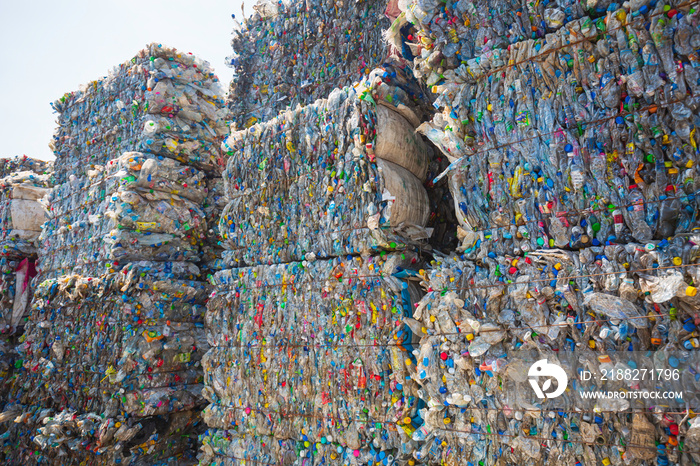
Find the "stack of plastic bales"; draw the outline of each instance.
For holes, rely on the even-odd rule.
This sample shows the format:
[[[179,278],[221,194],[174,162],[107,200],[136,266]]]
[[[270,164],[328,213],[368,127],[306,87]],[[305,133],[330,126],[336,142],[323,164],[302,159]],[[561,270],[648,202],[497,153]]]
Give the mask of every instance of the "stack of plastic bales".
[[[329,95],[333,89],[351,85],[363,78],[386,58],[387,48],[381,34],[389,25],[383,14],[387,2],[374,0],[344,1],[315,0],[306,2],[261,0],[253,7],[255,11],[241,26],[237,23],[232,42],[234,54],[227,61],[236,70],[229,94],[229,106],[238,129],[272,118],[287,107],[310,104]]]
[[[210,428],[202,437],[202,464],[238,464],[244,460],[265,463],[316,462],[334,464],[401,461],[416,447],[408,429],[397,429],[396,421],[414,416],[419,408],[416,384],[406,377],[406,365],[411,365],[411,331],[401,322],[418,298],[417,290],[406,280],[420,264],[420,256],[406,248],[408,244],[425,244],[429,202],[422,184],[431,154],[407,119],[418,120],[407,96],[382,70],[356,87],[334,90],[329,97],[231,135],[224,145],[229,157],[224,177],[227,204],[219,224],[226,268],[212,278],[217,290],[208,303],[206,323],[210,349],[204,359],[205,395],[210,402],[203,415]]]
[[[37,290],[30,320],[32,326],[25,336],[22,352],[26,374],[15,382],[15,396],[21,405],[32,406],[35,400],[42,400],[41,408],[51,408],[40,421],[43,425],[32,433],[34,442],[49,459],[67,456],[67,460],[96,460],[96,455],[104,456],[103,461],[165,461],[172,456],[187,455],[194,446],[194,437],[186,430],[170,436],[166,435],[170,422],[181,423],[186,416],[189,428],[199,422],[198,406],[201,389],[200,359],[206,349],[202,320],[208,289],[203,282],[170,279],[133,266],[127,274],[117,273],[99,279],[74,275],[43,281]],[[72,423],[89,423],[89,428],[75,429]],[[180,412],[173,420],[168,415]]]
[[[15,348],[24,331],[24,325],[32,293],[32,279],[36,274],[35,264],[36,258],[36,241],[45,218],[43,208],[39,201],[47,192],[51,182],[51,163],[33,159],[24,156],[10,159],[0,159],[0,220],[2,227],[0,234],[0,269],[2,273],[0,277],[0,328],[2,336],[0,340],[0,410],[4,409],[11,384],[15,378],[18,360],[18,354]]]
[[[340,464],[350,460],[365,462],[389,456],[401,456],[412,449],[412,439],[402,430],[396,428],[396,421],[414,415],[418,407],[404,370],[411,339],[400,321],[418,297],[412,287],[400,280],[402,270],[417,263],[417,257],[409,253],[393,253],[386,256],[342,258],[233,269],[217,273],[214,280],[218,291],[208,304],[207,325],[211,349],[203,361],[206,388],[205,395],[212,403],[204,411],[204,418],[210,429],[201,437],[203,448],[202,463],[235,464],[242,459],[274,464],[285,456],[277,448],[287,449],[294,459]],[[264,448],[267,442],[274,451]]]
[[[208,226],[204,206],[208,195],[207,178],[221,176],[220,136],[227,131],[223,118],[227,115],[219,82],[205,61],[153,44],[101,81],[92,82],[83,92],[67,95],[54,106],[60,111],[58,135],[55,140],[57,185],[48,197],[49,218],[40,237],[40,282],[30,316],[31,329],[20,346],[24,372],[14,381],[12,410],[21,410],[15,421],[31,430],[11,453],[13,460],[44,458],[65,463],[116,462],[121,464],[192,463],[201,409],[201,357],[207,348],[202,322],[209,284],[198,280]]]
[[[540,3],[536,4],[410,1],[398,3],[405,10],[393,28],[411,21],[415,70],[437,95],[435,106],[440,112],[420,129],[452,162],[445,172],[454,198],[462,255],[439,259],[424,276],[427,294],[408,322],[421,339],[413,378],[420,384],[426,407],[412,438],[422,444],[413,457],[424,464],[543,464],[551,460],[567,464],[628,464],[633,461],[690,464],[698,461],[700,452],[691,441],[700,430],[691,414],[698,406],[697,312],[698,260],[697,214],[698,98],[697,11],[690,2],[630,2],[619,4]],[[654,367],[678,376],[656,386],[684,392],[682,404],[669,400],[652,406],[619,399],[584,403],[577,395],[594,384],[564,362],[571,354],[597,371]],[[559,363],[569,374],[569,389],[556,400],[531,399],[534,383],[527,368],[540,358]],[[620,350],[628,354],[626,363],[612,355]],[[632,356],[652,349],[641,362]],[[624,391],[640,389],[633,382]]]

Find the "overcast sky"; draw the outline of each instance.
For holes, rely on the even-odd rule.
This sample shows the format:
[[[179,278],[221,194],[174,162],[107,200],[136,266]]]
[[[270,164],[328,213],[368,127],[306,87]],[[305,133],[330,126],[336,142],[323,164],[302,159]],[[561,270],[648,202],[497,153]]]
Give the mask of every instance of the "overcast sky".
[[[241,21],[241,0],[123,0],[115,1],[91,0],[0,0],[0,136],[0,158],[22,155],[44,159],[54,159],[48,145],[54,130],[56,116],[49,104],[68,92],[77,90],[79,85],[105,76],[112,67],[130,59],[148,43],[155,42],[174,47],[183,52],[190,52],[211,63],[226,89],[233,71],[224,64],[225,57],[231,54],[230,40],[233,24],[232,13]],[[245,13],[249,15],[255,2],[249,0]]]

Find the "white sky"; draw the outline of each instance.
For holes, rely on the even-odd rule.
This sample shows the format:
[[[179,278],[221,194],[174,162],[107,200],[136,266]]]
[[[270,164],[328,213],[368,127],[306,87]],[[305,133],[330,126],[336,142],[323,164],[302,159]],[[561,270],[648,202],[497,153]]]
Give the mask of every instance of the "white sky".
[[[77,90],[79,85],[105,76],[111,68],[131,58],[148,43],[155,42],[174,47],[183,52],[190,52],[211,63],[226,90],[233,73],[224,63],[225,57],[231,54],[230,38],[233,24],[232,13],[242,23],[241,0],[0,0],[0,154],[0,158],[22,155],[43,159],[54,159],[48,145],[56,125],[51,103],[67,92]],[[250,14],[256,0],[250,0],[245,13]]]

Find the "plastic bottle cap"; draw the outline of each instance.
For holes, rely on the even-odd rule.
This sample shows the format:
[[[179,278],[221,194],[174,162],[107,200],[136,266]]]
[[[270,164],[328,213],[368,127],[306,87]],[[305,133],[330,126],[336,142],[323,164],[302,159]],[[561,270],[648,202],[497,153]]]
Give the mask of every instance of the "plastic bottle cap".
[[[674,257],[672,260],[673,264],[676,266],[678,266],[682,264],[682,259],[679,257]]]
[[[688,286],[686,289],[686,295],[690,297],[692,297],[696,296],[697,292],[697,288],[692,286]]]

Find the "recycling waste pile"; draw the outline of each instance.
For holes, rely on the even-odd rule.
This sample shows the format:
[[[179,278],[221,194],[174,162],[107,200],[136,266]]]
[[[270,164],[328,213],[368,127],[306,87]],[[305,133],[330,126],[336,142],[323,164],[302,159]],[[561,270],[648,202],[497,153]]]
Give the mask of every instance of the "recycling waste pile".
[[[329,95],[334,89],[348,86],[363,78],[386,58],[388,49],[381,35],[390,24],[383,14],[387,3],[382,0],[341,1],[317,0],[308,1],[258,1],[253,8],[254,12],[241,25],[234,19],[236,25],[232,39],[233,55],[227,59],[227,64],[234,69],[235,75],[231,83],[228,101],[234,123],[239,130],[273,118],[283,109],[310,104]]]
[[[205,396],[210,402],[202,415],[209,428],[201,437],[200,464],[238,464],[242,462],[300,464],[307,462],[364,464],[379,458],[410,457],[414,441],[395,422],[415,412],[419,401],[404,365],[411,347],[411,332],[401,321],[421,296],[411,280],[422,263],[420,247],[429,249],[429,200],[424,185],[433,152],[415,131],[425,112],[420,89],[402,67],[388,64],[369,73],[365,79],[351,87],[333,90],[327,98],[283,112],[278,117],[235,132],[222,144],[229,160],[223,175],[226,202],[219,225],[225,270],[215,273],[212,282],[217,288],[207,306],[206,328],[210,350],[203,359]]]
[[[243,26],[236,24],[229,63],[235,71],[227,101],[209,64],[165,46],[151,45],[108,75],[55,102],[59,126],[51,144],[57,158],[54,169],[26,157],[0,162],[4,328],[15,338],[1,344],[0,460],[8,464],[397,465],[689,465],[700,464],[700,246],[698,153],[700,114],[700,3],[694,0],[612,2],[553,0],[543,2],[402,0],[348,2],[260,0]],[[33,292],[23,336],[17,319]],[[46,221],[38,232],[39,202],[46,208]],[[31,264],[35,247],[38,276],[30,283]],[[673,395],[658,399],[633,396],[652,392]],[[40,202],[40,189],[53,187]]]
[[[430,232],[425,228],[430,213],[427,193],[421,182],[426,178],[431,151],[403,114],[416,121],[409,96],[403,93],[404,102],[377,104],[372,97],[376,84],[390,96],[397,94],[401,87],[385,84],[379,74],[376,80],[366,80],[353,87],[334,90],[329,96],[310,105],[287,111],[268,122],[257,124],[245,130],[232,132],[224,144],[224,151],[229,155],[224,175],[226,204],[218,227],[225,247],[223,259],[227,267],[276,263],[334,257],[349,254],[367,254],[380,249],[397,249],[426,240]]]
[[[166,47],[151,45],[103,80],[90,83],[83,92],[68,94],[58,103],[60,128],[55,139],[57,184],[46,197],[47,220],[39,238],[38,282],[27,331],[18,347],[22,370],[11,384],[7,418],[17,427],[5,440],[5,456],[9,461],[72,464],[194,464],[203,403],[201,358],[207,348],[203,325],[205,305],[212,287],[200,277],[199,263],[205,261],[205,239],[216,221],[205,212],[209,202],[219,202],[209,191],[210,180],[222,176],[221,137],[228,132],[222,90],[208,63]]]
[[[646,2],[606,3],[550,2],[536,3],[399,1],[401,12],[388,34],[397,47],[405,40],[413,55],[414,72],[435,94],[435,116],[419,128],[452,163],[438,178],[448,178],[458,222],[458,254],[439,255],[421,274],[425,295],[406,322],[420,338],[413,353],[418,362],[412,374],[426,407],[406,423],[418,445],[412,456],[420,464],[617,464],[696,464],[700,459],[700,424],[694,414],[700,407],[697,350],[698,301],[697,294],[700,239],[697,234],[698,61],[698,17],[695,2]],[[531,399],[534,383],[527,370],[537,359],[567,367],[570,356],[597,372],[651,366],[678,374],[659,387],[684,393],[683,398],[647,405],[622,399],[581,400],[580,393],[597,385],[575,371],[569,373],[569,387],[559,399]],[[615,389],[638,390],[632,382]],[[410,23],[410,34],[396,33]],[[639,353],[644,365],[630,362]]]

